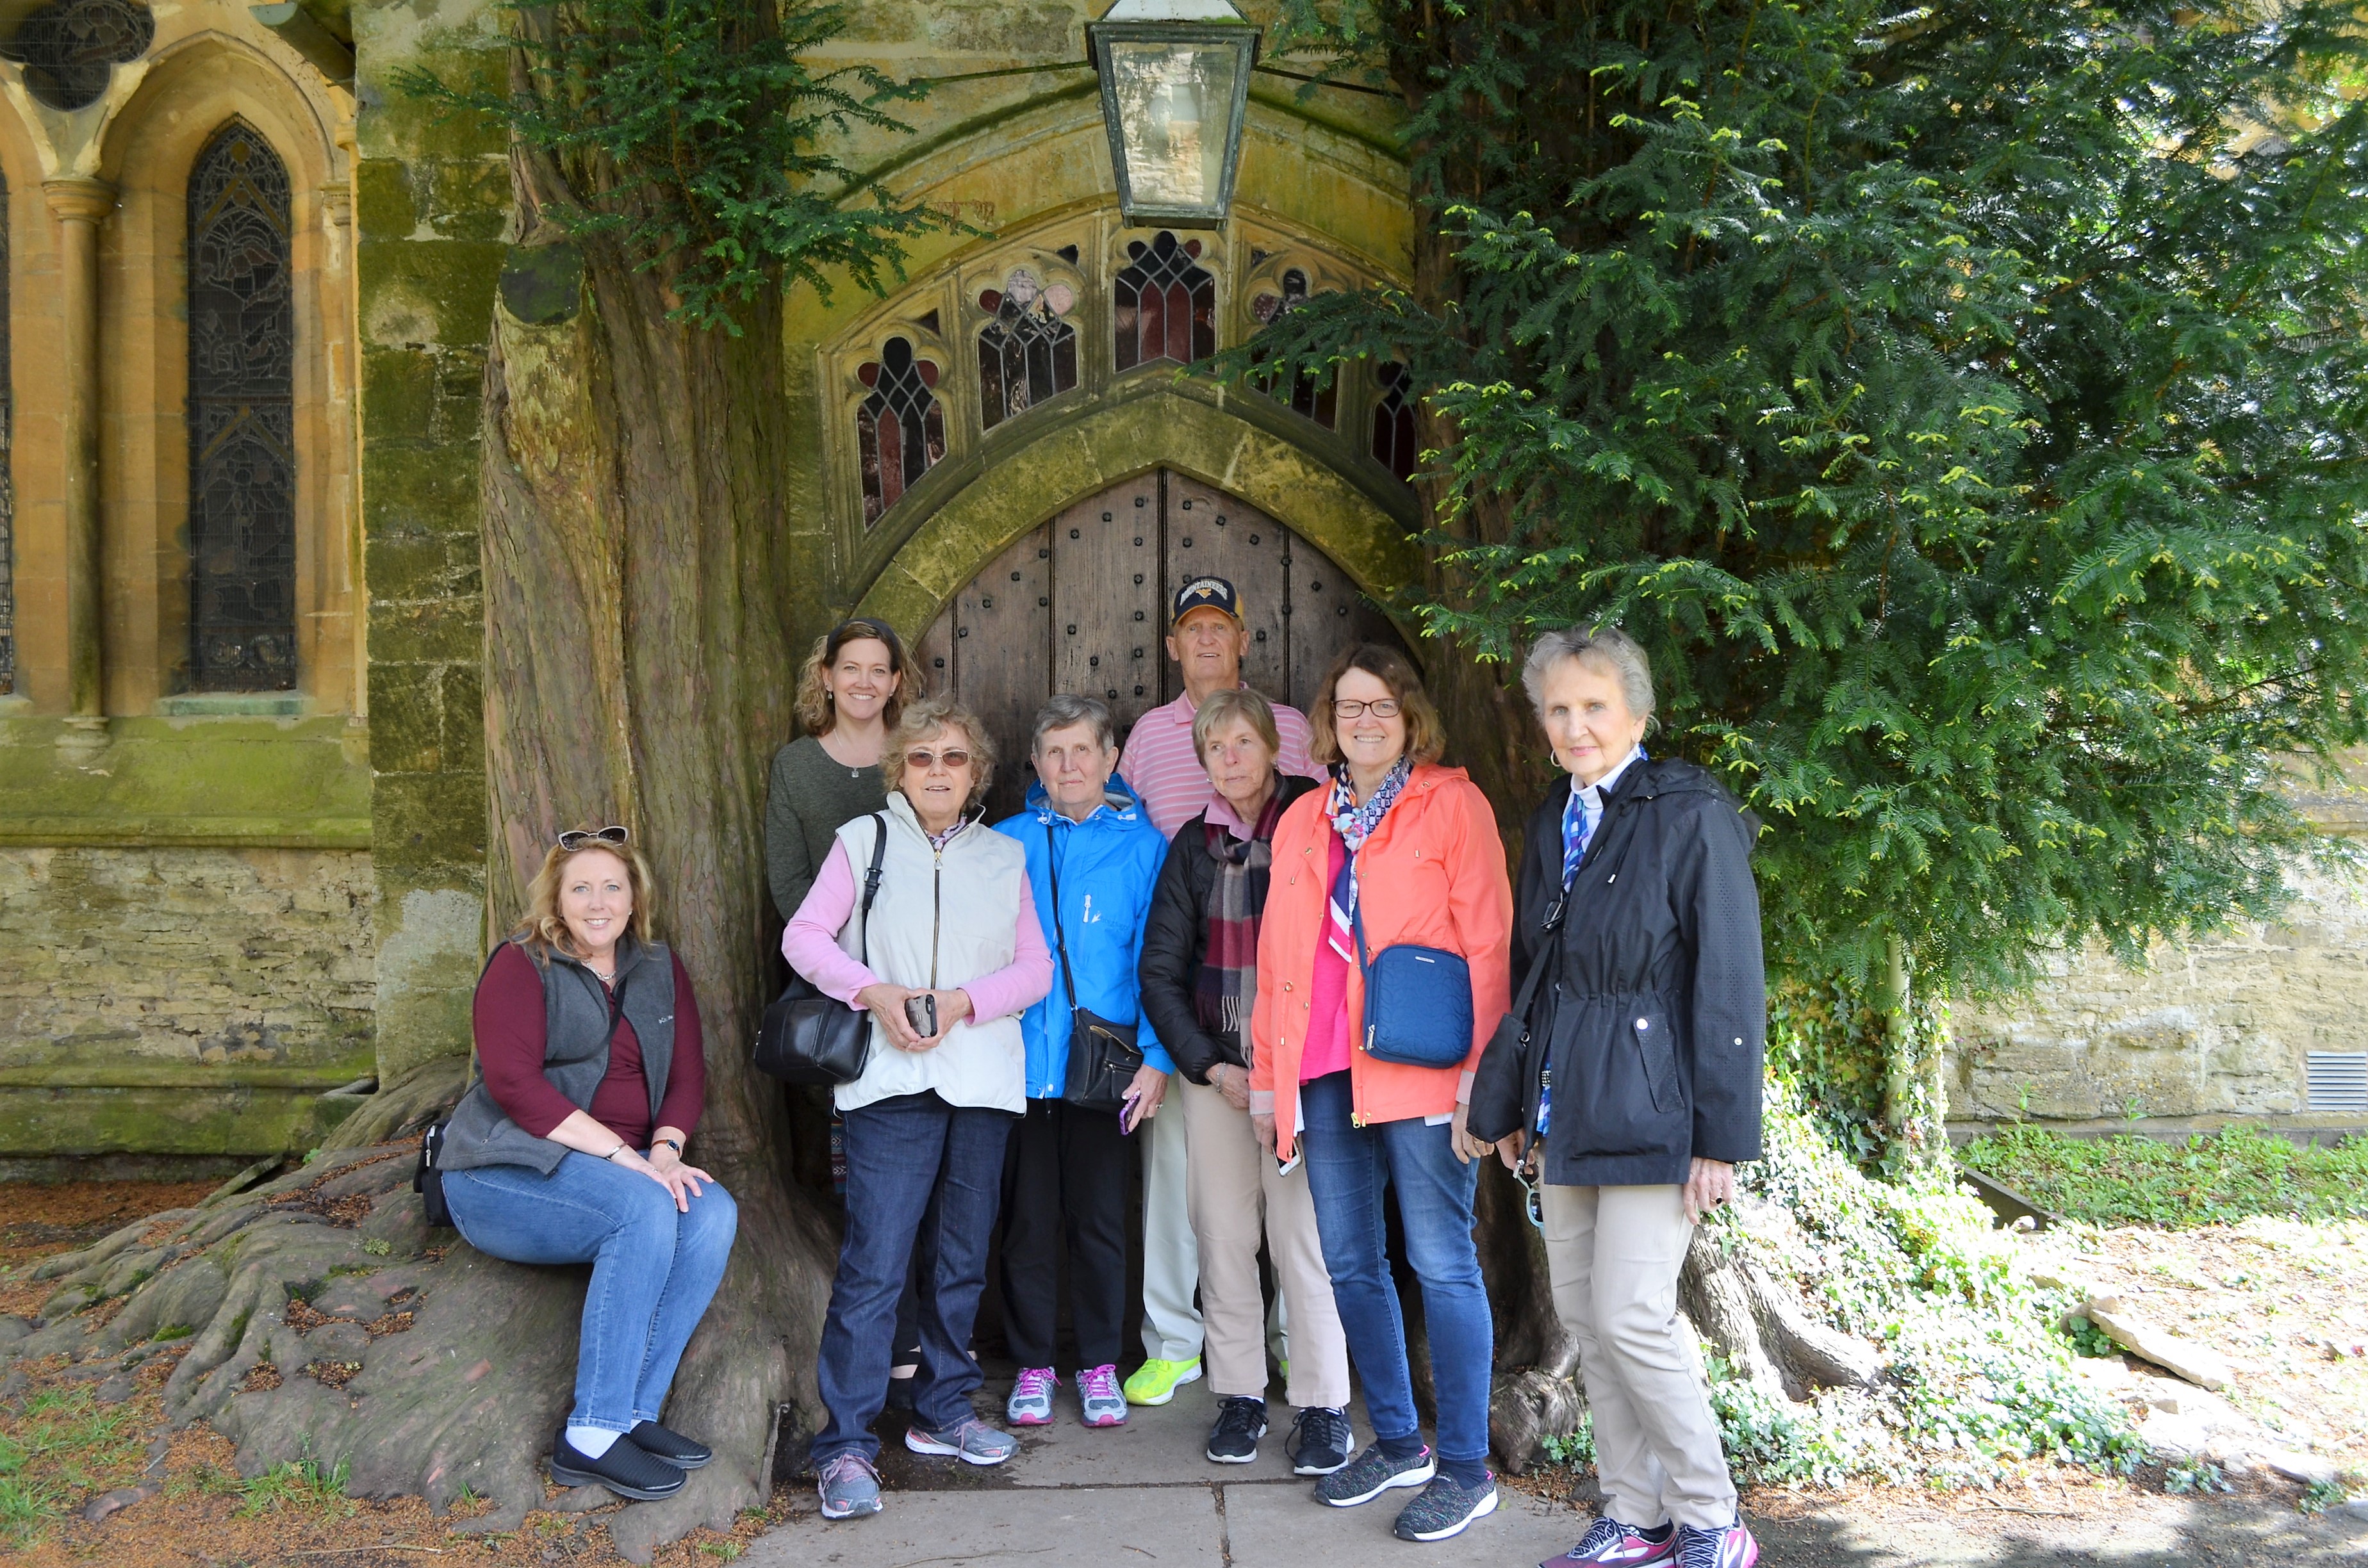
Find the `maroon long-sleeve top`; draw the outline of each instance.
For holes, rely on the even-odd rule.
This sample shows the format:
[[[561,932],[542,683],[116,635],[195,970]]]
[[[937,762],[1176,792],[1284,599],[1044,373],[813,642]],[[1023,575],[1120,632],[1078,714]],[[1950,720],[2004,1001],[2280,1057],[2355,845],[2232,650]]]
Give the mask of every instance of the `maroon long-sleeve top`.
[[[546,1009],[542,978],[522,948],[508,942],[493,960],[475,994],[472,1017],[480,1066],[488,1090],[500,1108],[520,1128],[534,1137],[547,1137],[576,1108],[545,1077]],[[678,957],[671,957],[676,999],[674,1039],[665,1097],[653,1122],[640,1043],[631,1022],[620,1018],[610,1042],[609,1065],[587,1109],[591,1116],[635,1149],[644,1149],[656,1127],[667,1126],[691,1133],[703,1106],[704,1073],[701,1026],[692,984]]]

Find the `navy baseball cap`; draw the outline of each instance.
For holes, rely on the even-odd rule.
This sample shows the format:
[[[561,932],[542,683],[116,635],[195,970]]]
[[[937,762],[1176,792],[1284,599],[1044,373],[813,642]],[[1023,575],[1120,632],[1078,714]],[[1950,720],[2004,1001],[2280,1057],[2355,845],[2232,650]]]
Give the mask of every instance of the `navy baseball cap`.
[[[1191,577],[1178,588],[1174,598],[1170,618],[1171,626],[1190,611],[1201,608],[1216,608],[1237,620],[1241,619],[1237,595],[1234,585],[1226,579],[1212,575]]]

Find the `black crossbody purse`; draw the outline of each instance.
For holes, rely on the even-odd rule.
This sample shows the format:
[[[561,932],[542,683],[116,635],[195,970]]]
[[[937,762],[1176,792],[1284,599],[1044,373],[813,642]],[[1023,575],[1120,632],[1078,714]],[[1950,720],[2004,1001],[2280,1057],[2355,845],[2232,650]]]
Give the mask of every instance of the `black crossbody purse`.
[[[1124,1107],[1127,1089],[1144,1062],[1135,1027],[1116,1024],[1077,1005],[1061,917],[1057,864],[1058,847],[1050,823],[1045,827],[1053,912],[1053,925],[1072,1028],[1063,1096],[1064,1101],[1083,1108],[1118,1114]]]
[[[752,1062],[757,1070],[786,1083],[826,1086],[850,1083],[860,1077],[869,1061],[872,1021],[868,1010],[853,1008],[822,993],[793,969],[787,987],[763,1014]],[[868,968],[868,919],[882,880],[887,829],[884,812],[875,812],[875,846],[861,895],[860,953]]]

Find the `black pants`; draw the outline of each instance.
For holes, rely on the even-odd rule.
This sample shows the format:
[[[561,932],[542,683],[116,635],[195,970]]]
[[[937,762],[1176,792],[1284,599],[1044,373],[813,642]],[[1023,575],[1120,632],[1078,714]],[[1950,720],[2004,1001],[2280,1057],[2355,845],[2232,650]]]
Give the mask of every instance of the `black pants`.
[[[1125,1210],[1134,1141],[1122,1135],[1116,1114],[1076,1108],[1057,1099],[1031,1099],[1007,1143],[998,1230],[1005,1328],[1010,1353],[1021,1367],[1053,1367],[1058,1323],[1060,1264],[1065,1244],[1073,1323],[1083,1369],[1115,1363],[1120,1359],[1127,1279]]]

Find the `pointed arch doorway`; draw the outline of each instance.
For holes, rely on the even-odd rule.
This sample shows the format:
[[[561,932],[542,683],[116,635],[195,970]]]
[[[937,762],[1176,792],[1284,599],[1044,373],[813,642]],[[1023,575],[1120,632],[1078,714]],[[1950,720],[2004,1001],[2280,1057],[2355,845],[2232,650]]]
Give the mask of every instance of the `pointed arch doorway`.
[[[1055,690],[1100,696],[1112,706],[1121,734],[1144,712],[1180,695],[1180,677],[1164,652],[1166,608],[1177,588],[1194,575],[1219,574],[1236,585],[1251,642],[1243,674],[1250,686],[1304,710],[1326,668],[1342,648],[1368,639],[1404,647],[1398,632],[1329,556],[1265,511],[1174,470],[1160,468],[1076,502],[1008,547],[956,594],[920,640],[919,662],[931,690],[949,690],[981,715],[1004,757],[988,801],[992,819],[1018,810],[1031,775],[1025,752],[1035,710]]]

